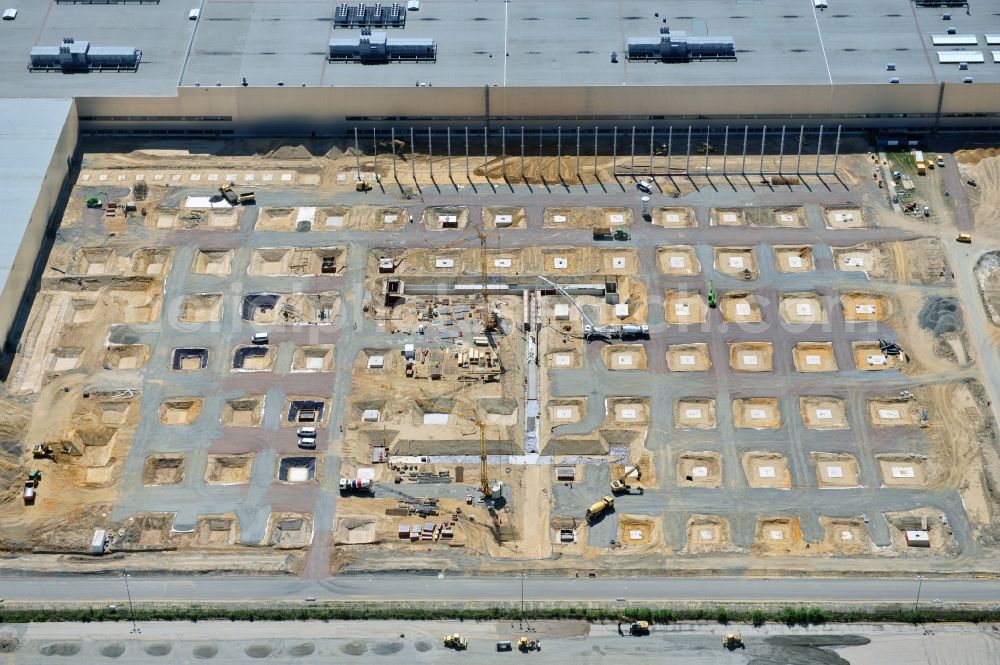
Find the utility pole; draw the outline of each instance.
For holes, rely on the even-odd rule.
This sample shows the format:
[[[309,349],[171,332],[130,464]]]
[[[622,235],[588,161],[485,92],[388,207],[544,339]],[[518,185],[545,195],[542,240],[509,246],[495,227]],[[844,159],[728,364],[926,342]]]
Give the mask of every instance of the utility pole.
[[[728,136],[729,130],[728,126],[725,126],[724,133],[724,151],[723,172],[723,176],[727,175],[728,144]]]
[[[580,128],[579,125],[576,129],[576,171],[577,179],[580,179],[582,183],[582,176],[580,173]]]
[[[835,153],[833,165],[833,174],[836,175],[837,168],[837,164],[839,157],[839,147],[842,125],[838,125],[836,138],[835,145]]]
[[[121,576],[125,584],[130,610],[130,614],[132,625],[131,634],[140,634],[141,630],[137,626],[132,598],[131,596],[129,583],[130,575],[124,572]]]
[[[917,575],[915,579],[918,581],[918,585],[914,607],[914,613],[918,612],[919,601],[921,592],[922,584],[925,578],[923,575]],[[523,608],[522,613],[523,615]]]
[[[502,178],[505,182],[507,181],[506,166],[506,150],[505,127],[501,126],[501,156]]]
[[[819,167],[822,145],[823,134],[823,130],[824,126],[821,124],[819,128],[817,143],[816,164],[815,171],[818,176],[819,173]]]
[[[469,129],[466,125],[465,130],[465,165],[466,171],[467,179],[471,184],[471,179],[469,157]]]
[[[448,159],[447,166],[449,182],[453,180],[452,173],[452,154],[450,132],[450,126],[446,128],[446,134],[447,156]]]
[[[744,130],[743,145],[742,156],[741,171],[741,175],[745,176],[746,172],[746,157],[747,153],[748,133],[748,126],[745,126]]]
[[[706,177],[708,176],[709,166],[709,157],[711,145],[710,144],[710,127],[706,127],[706,138],[704,147],[705,151],[705,160],[704,169]]]
[[[520,155],[521,159],[520,164],[520,168],[521,178],[522,182],[526,183],[525,170],[525,136],[524,127],[522,126],[520,130],[521,137],[520,144]]]
[[[377,164],[377,138],[376,131],[375,127],[372,128],[373,138],[373,156],[374,164],[373,162],[374,178],[377,183],[380,181],[378,169]]]
[[[561,164],[561,126],[557,126],[557,172],[560,182],[562,181]]]
[[[358,130],[356,126],[354,129],[355,144],[356,170],[356,180],[361,181],[360,162],[360,152],[358,134]]]
[[[617,148],[617,126],[614,126],[613,131],[613,158],[612,175],[614,178],[617,174],[616,166]]]
[[[767,127],[765,124],[762,129],[762,134],[760,156],[760,174],[762,178],[764,174],[764,157],[766,138],[766,131]]]
[[[650,135],[650,151],[649,174],[651,177],[654,176],[653,162],[655,149],[654,144],[655,126],[651,126]]]
[[[415,187],[419,188],[416,181],[415,174],[415,151],[414,130],[411,125],[410,132],[410,138],[411,156],[410,160],[411,168],[411,177],[413,181]]]
[[[798,151],[796,165],[796,175],[800,175],[801,172],[800,167],[802,148],[804,141],[804,126],[800,125],[800,132],[798,142]]]
[[[432,131],[429,126],[427,131],[428,139],[428,155],[429,173],[431,181],[434,182],[433,165]]]
[[[690,176],[690,161],[691,143],[692,127],[689,125],[687,135],[687,150],[685,167],[685,171],[686,175]]]
[[[786,126],[782,125],[781,135],[780,139],[779,150],[779,155],[778,174],[782,176],[783,153],[785,140]]]
[[[598,138],[599,134],[598,129],[595,125],[594,132],[594,170],[595,178],[597,177],[598,167]]]
[[[671,176],[672,149],[672,125],[668,127],[668,133],[667,166],[667,173],[668,177]]]
[[[633,126],[631,130],[631,150],[630,175],[634,176],[635,172],[634,160],[635,156],[635,126]]]
[[[390,130],[390,142],[392,158],[393,179],[398,183],[397,169],[395,149],[395,141],[394,126]]]
[[[488,128],[484,127],[484,175],[486,176],[487,182],[489,182],[488,169]]]

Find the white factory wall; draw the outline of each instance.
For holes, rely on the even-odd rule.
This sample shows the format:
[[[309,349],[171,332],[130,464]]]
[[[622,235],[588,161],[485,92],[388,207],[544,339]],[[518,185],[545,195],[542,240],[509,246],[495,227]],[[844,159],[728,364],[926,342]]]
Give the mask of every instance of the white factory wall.
[[[985,126],[998,124],[1000,84],[875,84],[869,85],[800,86],[601,87],[531,88],[496,87],[454,88],[445,87],[401,88],[218,87],[180,88],[176,97],[79,98],[77,103],[84,128],[155,129],[170,127],[193,129],[233,129],[236,133],[329,134],[360,124],[407,125],[481,125],[487,115],[495,123],[544,125],[558,122],[608,125],[628,122],[685,125],[759,125],[775,119],[795,123],[859,126],[933,126],[941,95],[942,126]]]
[[[54,213],[78,143],[79,127],[75,105],[72,103],[50,160],[32,212],[25,228],[16,254],[0,298],[0,340],[7,341],[13,324],[23,303],[26,307],[30,307],[30,302],[24,302],[25,291],[31,280],[47,228]]]

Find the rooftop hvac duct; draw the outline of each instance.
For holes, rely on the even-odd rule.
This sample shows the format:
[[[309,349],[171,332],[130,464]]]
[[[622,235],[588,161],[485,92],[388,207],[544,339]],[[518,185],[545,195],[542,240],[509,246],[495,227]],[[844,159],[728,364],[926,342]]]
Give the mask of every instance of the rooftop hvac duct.
[[[334,28],[394,27],[401,28],[405,26],[406,10],[397,2],[387,6],[379,2],[369,5],[363,2],[352,4],[344,1],[335,8],[334,18]]]
[[[59,46],[37,46],[30,50],[29,71],[58,71],[67,72],[90,71],[136,71],[141,59],[141,50],[133,47],[103,47],[91,46],[90,41],[77,41],[70,37],[66,37]]]
[[[629,60],[658,60],[664,62],[689,62],[693,60],[736,60],[735,47],[732,37],[724,36],[688,36],[683,30],[671,33],[667,27],[661,27],[659,37],[645,37],[629,38],[627,44],[627,56]]]
[[[385,32],[371,30],[364,27],[357,39],[331,39],[329,43],[329,52],[328,59],[333,62],[383,63],[393,61],[436,61],[436,43],[430,39],[417,39],[389,38]]]

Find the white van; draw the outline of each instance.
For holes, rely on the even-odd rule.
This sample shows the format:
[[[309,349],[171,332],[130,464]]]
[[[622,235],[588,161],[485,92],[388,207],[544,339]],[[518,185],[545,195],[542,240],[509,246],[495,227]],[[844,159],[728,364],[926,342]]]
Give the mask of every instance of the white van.
[[[300,437],[315,437],[317,432],[316,427],[299,427],[296,434]]]
[[[268,333],[264,332],[258,332],[253,334],[251,340],[253,344],[262,344],[266,345],[269,341]]]
[[[301,437],[298,441],[298,447],[304,449],[315,449],[316,445],[316,439],[313,437]]]

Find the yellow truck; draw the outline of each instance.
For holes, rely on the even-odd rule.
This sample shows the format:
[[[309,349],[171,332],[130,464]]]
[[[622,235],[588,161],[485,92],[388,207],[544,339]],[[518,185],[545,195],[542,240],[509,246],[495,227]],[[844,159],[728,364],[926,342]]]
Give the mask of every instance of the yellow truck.
[[[586,517],[589,522],[604,513],[605,511],[614,506],[614,497],[609,495],[604,497],[599,501],[591,505],[586,512]]]

